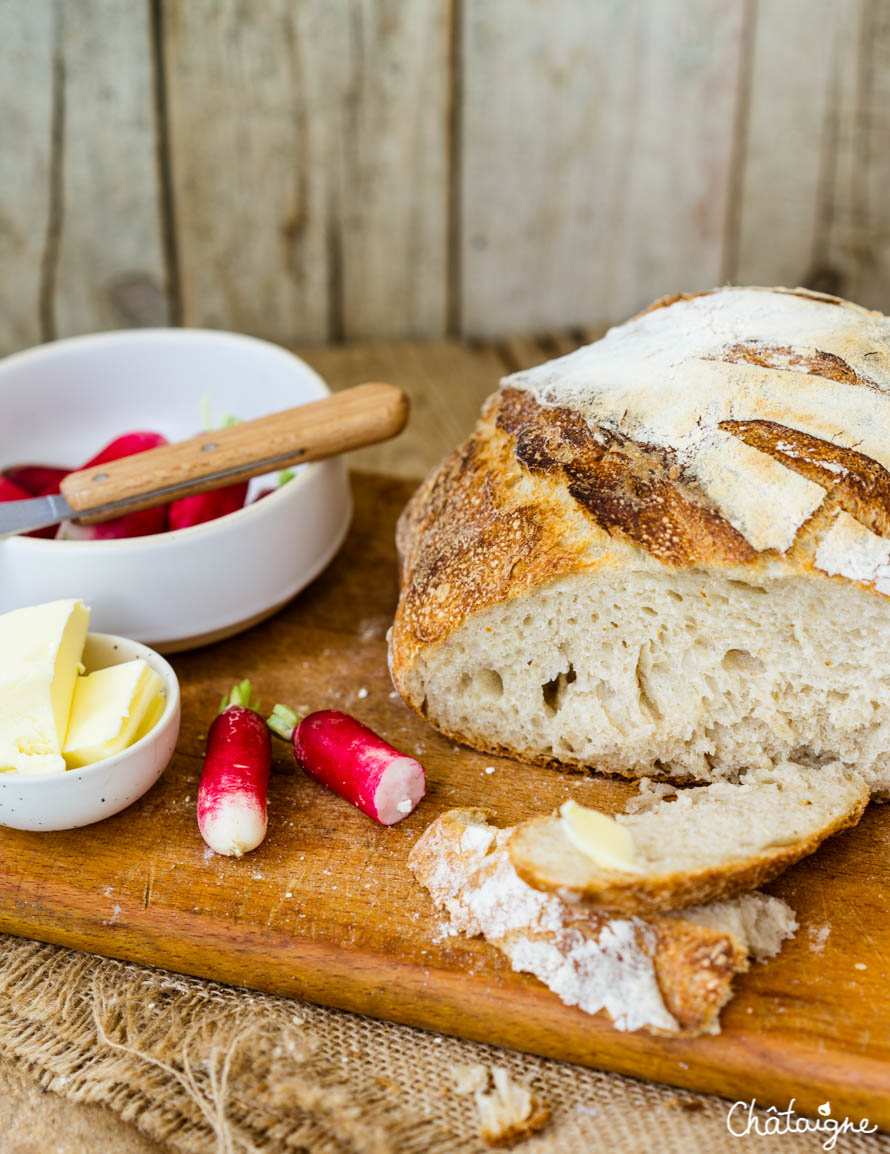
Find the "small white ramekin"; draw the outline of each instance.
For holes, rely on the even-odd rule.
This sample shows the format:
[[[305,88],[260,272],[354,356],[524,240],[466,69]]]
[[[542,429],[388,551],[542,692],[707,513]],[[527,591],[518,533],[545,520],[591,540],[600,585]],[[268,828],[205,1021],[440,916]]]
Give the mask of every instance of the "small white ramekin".
[[[180,698],[178,680],[169,663],[148,647],[128,639],[111,635],[92,633],[87,636],[83,660],[87,673],[141,657],[161,676],[166,703],[163,713],[156,725],[136,743],[117,754],[85,767],[51,774],[29,776],[14,772],[0,773],[0,825],[25,830],[44,831],[70,829],[92,824],[121,811],[146,793],[160,777],[172,758],[180,727]]]

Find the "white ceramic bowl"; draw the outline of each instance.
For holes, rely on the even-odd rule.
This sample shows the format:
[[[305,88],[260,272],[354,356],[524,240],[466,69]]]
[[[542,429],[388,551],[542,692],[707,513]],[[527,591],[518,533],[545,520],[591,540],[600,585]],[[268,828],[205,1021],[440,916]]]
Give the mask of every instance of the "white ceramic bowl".
[[[150,537],[105,541],[62,541],[23,537],[0,539],[0,612],[61,598],[81,598],[92,610],[91,623],[101,631],[133,637],[168,653],[233,634],[277,610],[322,571],[340,546],[351,518],[351,501],[342,457],[300,466],[294,479],[264,499],[215,521]],[[249,419],[324,397],[330,391],[310,366],[278,346],[242,335],[203,330],[163,329],[116,332],[57,341],[0,360],[0,467],[27,462],[80,465],[113,437],[132,429],[154,429],[176,442],[202,430],[201,397],[209,397],[214,422],[226,414]]]
[[[158,654],[142,644],[118,636],[90,633],[86,639],[83,662],[88,672],[141,657],[161,676],[166,703],[163,714],[155,726],[136,743],[117,754],[83,768],[45,775],[31,776],[9,773],[0,774],[0,824],[18,829],[42,831],[69,829],[91,824],[121,811],[146,793],[162,774],[173,754],[180,727],[180,701],[178,681],[170,665]]]

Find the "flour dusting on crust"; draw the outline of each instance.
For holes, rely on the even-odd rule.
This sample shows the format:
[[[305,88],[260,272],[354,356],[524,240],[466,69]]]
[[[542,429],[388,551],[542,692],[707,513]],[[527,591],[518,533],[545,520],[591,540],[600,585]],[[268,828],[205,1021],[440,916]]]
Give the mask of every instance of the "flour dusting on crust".
[[[838,575],[856,581],[872,585],[879,592],[890,596],[890,541],[872,532],[845,512],[841,512],[820,543],[815,556],[815,565],[830,575]]]
[[[856,451],[890,469],[890,319],[833,297],[780,289],[724,288],[657,307],[609,331],[604,338],[565,357],[506,377],[501,385],[529,391],[539,403],[578,412],[590,425],[672,453],[686,476],[693,478],[733,527],[757,550],[787,551],[801,526],[821,504],[826,489],[721,428],[727,422],[767,422],[813,436],[835,447]]]
[[[534,974],[566,1003],[592,1014],[605,1009],[618,1029],[676,1033],[719,1033],[718,1013],[730,996],[732,977],[747,968],[746,953],[768,957],[797,925],[792,912],[783,902],[755,893],[738,900],[698,907],[688,919],[681,914],[657,918],[623,917],[590,911],[525,884],[512,866],[506,846],[512,829],[494,830],[480,810],[458,809],[444,814],[429,826],[411,852],[408,863],[418,881],[428,889],[436,905],[448,911],[453,929],[471,936],[482,935],[508,957],[514,970]]]

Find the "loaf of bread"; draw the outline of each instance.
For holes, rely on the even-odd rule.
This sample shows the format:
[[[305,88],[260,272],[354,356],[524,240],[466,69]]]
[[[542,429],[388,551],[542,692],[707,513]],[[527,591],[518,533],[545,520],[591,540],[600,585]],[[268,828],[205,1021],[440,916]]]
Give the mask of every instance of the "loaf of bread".
[[[757,893],[682,911],[682,915],[618,916],[587,909],[531,887],[520,879],[511,863],[506,844],[512,831],[488,825],[485,814],[476,808],[448,810],[429,826],[410,852],[409,864],[417,880],[428,889],[435,905],[448,912],[453,929],[471,936],[482,935],[508,957],[514,970],[533,973],[566,1003],[593,1014],[605,1009],[619,1029],[688,1034],[719,1033],[719,1012],[732,993],[732,977],[748,969],[748,955],[759,961],[774,955],[798,926],[792,909],[780,899]]]
[[[647,792],[638,797],[631,813],[618,814],[614,820],[630,833],[635,851],[634,869],[604,868],[574,846],[559,814],[534,818],[515,827],[507,843],[510,859],[520,878],[535,888],[555,892],[562,898],[625,913],[652,913],[729,898],[772,880],[792,864],[815,851],[828,836],[857,823],[869,801],[869,789],[859,776],[836,764],[809,771],[790,763],[768,770],[749,770],[738,784],[720,782],[657,794]]]
[[[404,699],[442,732],[485,751],[629,775],[713,782],[787,760],[814,767],[835,762],[859,769],[875,794],[890,794],[890,443],[890,320],[842,300],[801,290],[728,288],[665,300],[570,356],[507,377],[485,407],[475,432],[420,487],[399,522],[402,591],[389,645],[393,681]]]

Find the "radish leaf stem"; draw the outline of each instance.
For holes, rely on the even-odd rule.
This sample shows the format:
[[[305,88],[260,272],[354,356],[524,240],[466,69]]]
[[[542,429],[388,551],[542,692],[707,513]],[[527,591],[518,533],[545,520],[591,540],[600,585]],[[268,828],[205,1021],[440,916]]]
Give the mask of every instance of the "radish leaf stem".
[[[221,701],[219,712],[222,712],[232,704],[259,711],[260,701],[254,698],[250,681],[246,679],[233,687],[228,694],[224,695]]]
[[[302,718],[294,709],[282,704],[276,704],[267,722],[273,733],[287,741],[292,741],[294,730]]]

